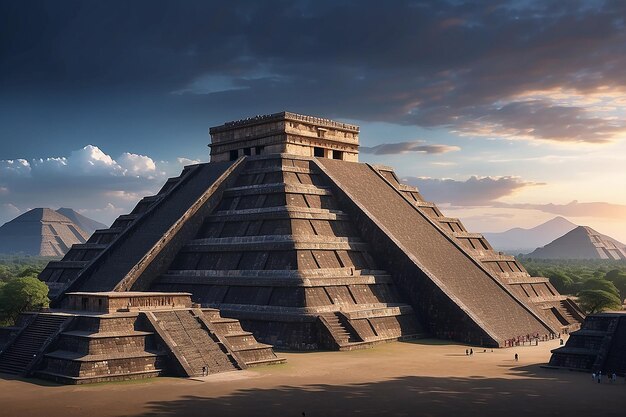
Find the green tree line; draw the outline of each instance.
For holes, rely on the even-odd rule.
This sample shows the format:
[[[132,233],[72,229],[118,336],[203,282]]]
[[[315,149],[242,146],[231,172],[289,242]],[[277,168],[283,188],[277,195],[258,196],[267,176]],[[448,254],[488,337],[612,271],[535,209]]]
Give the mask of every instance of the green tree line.
[[[13,325],[21,312],[35,310],[49,306],[48,291],[48,287],[36,277],[50,260],[50,258],[34,257],[0,256],[0,326],[8,326]]]
[[[562,294],[575,296],[579,306],[588,314],[609,310],[621,310],[623,302],[626,297],[626,261],[592,260],[542,260],[519,257],[520,261],[531,275],[547,277],[555,288]]]

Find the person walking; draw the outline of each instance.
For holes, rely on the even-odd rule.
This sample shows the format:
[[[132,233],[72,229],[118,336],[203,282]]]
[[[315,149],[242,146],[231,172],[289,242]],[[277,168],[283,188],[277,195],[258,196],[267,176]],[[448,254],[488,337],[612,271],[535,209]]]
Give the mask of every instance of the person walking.
[[[514,358],[516,362],[518,361],[519,357],[517,353],[515,353]]]
[[[474,349],[470,348],[470,356],[474,355],[473,354],[473,350]]]

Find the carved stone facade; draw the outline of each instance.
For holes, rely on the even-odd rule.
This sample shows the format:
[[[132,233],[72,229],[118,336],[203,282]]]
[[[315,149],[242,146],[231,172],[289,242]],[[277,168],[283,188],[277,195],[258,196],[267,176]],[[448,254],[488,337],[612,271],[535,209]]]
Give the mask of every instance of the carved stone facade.
[[[210,129],[212,139],[211,148],[211,162],[235,160],[242,156],[247,156],[285,153],[286,154],[335,159],[358,162],[358,140],[359,126],[337,122],[327,119],[296,114],[289,112],[282,112],[269,115],[255,117],[227,123]]]

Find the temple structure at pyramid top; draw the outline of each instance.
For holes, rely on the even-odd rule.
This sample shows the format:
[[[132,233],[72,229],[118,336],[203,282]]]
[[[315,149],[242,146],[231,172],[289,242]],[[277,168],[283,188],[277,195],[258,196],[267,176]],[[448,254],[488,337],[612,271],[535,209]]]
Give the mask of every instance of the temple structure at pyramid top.
[[[358,142],[359,126],[333,121],[328,119],[298,114],[290,112],[279,112],[230,122],[210,128],[211,142],[211,162],[228,161],[233,161],[242,156],[248,156],[280,153],[312,157],[321,157],[354,162],[358,162]]]

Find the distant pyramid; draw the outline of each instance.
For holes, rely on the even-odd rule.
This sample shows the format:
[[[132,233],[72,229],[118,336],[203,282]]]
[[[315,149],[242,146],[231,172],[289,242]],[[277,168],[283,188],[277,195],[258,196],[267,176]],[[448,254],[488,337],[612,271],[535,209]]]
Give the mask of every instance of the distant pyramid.
[[[537,249],[527,256],[534,258],[547,259],[626,259],[626,245],[608,236],[599,233],[590,227],[584,226],[580,226],[564,235],[545,246]]]
[[[81,214],[70,208],[59,208],[56,212],[61,214],[71,220],[75,224],[90,235],[96,230],[101,229],[105,229],[109,227],[104,224],[89,218]]]
[[[505,251],[518,251],[522,253],[526,253],[530,252],[536,248],[541,247],[549,243],[577,227],[577,225],[558,215],[552,219],[534,227],[528,229],[516,227],[499,233],[483,233],[484,237],[488,240],[496,250]]]
[[[67,217],[49,208],[35,208],[4,224],[0,229],[0,253],[21,253],[29,255],[48,256],[63,256],[73,244],[86,242],[90,234],[83,230]]]

